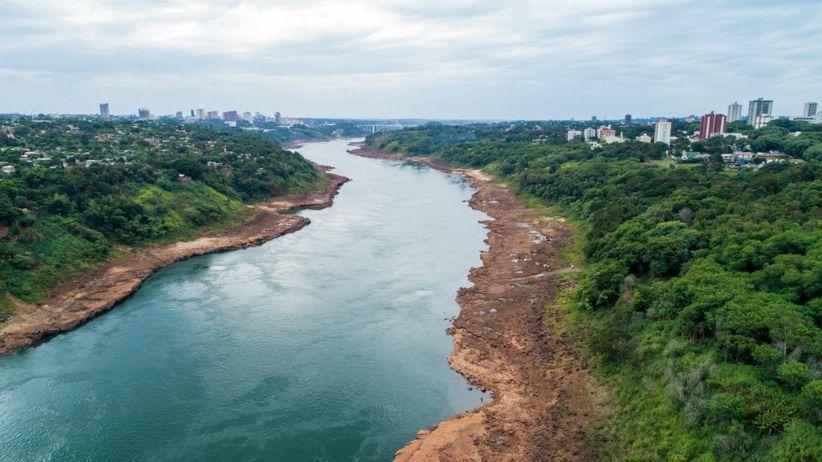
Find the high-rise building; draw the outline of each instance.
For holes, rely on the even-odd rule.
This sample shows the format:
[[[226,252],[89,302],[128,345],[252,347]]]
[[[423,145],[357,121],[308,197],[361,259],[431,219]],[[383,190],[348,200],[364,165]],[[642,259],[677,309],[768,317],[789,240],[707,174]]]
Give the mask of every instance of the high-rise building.
[[[201,120],[204,119],[205,119],[205,110],[200,108],[196,110],[196,117]]]
[[[179,119],[183,119],[183,112],[181,111],[177,111],[175,115],[176,118]]]
[[[109,119],[111,116],[110,117],[109,103],[100,103],[99,105],[99,109],[101,118],[105,119]]]
[[[716,134],[722,134],[726,133],[727,124],[726,121],[727,119],[725,115],[721,114],[715,114],[713,110],[711,113],[701,116],[699,139],[704,140]]]
[[[260,113],[261,112],[256,112],[253,118],[253,123],[256,124],[262,124],[266,122],[266,116]]]
[[[275,112],[274,117],[275,124],[280,125],[281,123],[281,115],[279,112]]]
[[[596,138],[597,134],[597,130],[591,127],[587,127],[583,132],[583,136],[585,141],[587,142],[592,140]]]
[[[805,102],[804,105],[803,110],[803,114],[802,112],[803,117],[814,117],[817,113],[817,106],[818,106],[816,102]]]
[[[666,119],[662,119],[655,124],[654,141],[664,143],[670,145],[671,129],[671,122]]]
[[[773,108],[773,100],[765,100],[761,97],[756,100],[752,100],[749,102],[748,119],[748,124],[755,125],[757,120],[757,117],[763,115],[771,116]]]
[[[141,119],[146,119],[150,118],[150,112],[148,108],[139,108],[138,111],[138,117]]]
[[[727,119],[728,123],[737,121],[741,120],[741,116],[742,106],[736,101],[728,106]]]
[[[194,109],[191,109],[190,112],[190,117],[193,117],[191,118],[195,117],[195,113]]]
[[[630,114],[626,114],[624,118],[624,124],[626,125],[630,125],[632,122],[632,115]]]
[[[224,121],[229,122],[236,122],[239,118],[238,112],[236,110],[233,110],[229,111],[223,112],[222,117]]]

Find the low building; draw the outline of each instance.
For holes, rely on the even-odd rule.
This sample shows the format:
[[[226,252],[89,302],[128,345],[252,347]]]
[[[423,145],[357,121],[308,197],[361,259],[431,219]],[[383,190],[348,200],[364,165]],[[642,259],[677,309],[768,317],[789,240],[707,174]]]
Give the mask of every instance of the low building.
[[[754,154],[754,159],[762,160],[766,163],[773,163],[786,162],[790,160],[790,156],[780,152],[770,152],[768,153],[758,153]]]
[[[791,120],[796,121],[802,121],[814,124],[822,124],[822,114],[818,113],[816,115],[812,116],[807,116],[795,117],[791,118]]]
[[[646,133],[642,133],[640,136],[636,137],[636,141],[638,141],[644,143],[651,143],[652,141],[652,137]]]
[[[575,139],[577,137],[582,135],[582,132],[578,130],[572,129],[571,129],[567,131],[567,141],[571,141]]]
[[[710,154],[696,152],[694,151],[683,151],[679,159],[683,162],[696,162],[710,159]]]
[[[755,129],[758,129],[767,126],[770,121],[775,120],[775,118],[768,114],[757,115],[753,125]]]
[[[732,153],[724,153],[726,154],[721,154],[722,161],[725,163],[731,163],[736,161],[736,154]]]
[[[584,130],[583,133],[584,140],[587,142],[597,138],[597,132],[595,128],[589,127]]]
[[[11,174],[15,172],[16,170],[16,168],[12,165],[5,165],[3,166],[2,167],[2,172],[5,174]]]
[[[599,139],[604,141],[610,137],[616,137],[616,130],[614,129],[609,125],[610,126],[604,126],[599,128],[597,132],[598,136]]]

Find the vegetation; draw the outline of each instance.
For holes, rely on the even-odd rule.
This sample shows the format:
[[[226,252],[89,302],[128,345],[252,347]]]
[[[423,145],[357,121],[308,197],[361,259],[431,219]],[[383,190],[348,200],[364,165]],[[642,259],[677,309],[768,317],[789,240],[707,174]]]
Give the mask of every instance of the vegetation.
[[[746,149],[770,148],[790,151],[808,163],[770,163],[757,170],[732,171],[713,159],[684,169],[680,163],[664,162],[666,146],[631,142],[592,149],[582,141],[565,142],[565,125],[529,123],[457,127],[429,126],[368,137],[368,147],[409,155],[432,155],[446,163],[485,169],[499,175],[522,195],[560,208],[581,222],[581,249],[587,264],[572,297],[570,322],[574,323],[602,381],[611,387],[615,401],[613,417],[603,431],[602,458],[632,460],[819,460],[822,453],[822,380],[820,374],[822,303],[822,157],[822,127],[778,121],[760,130],[747,130]]]
[[[0,120],[0,165],[15,168],[13,173],[0,174],[0,311],[10,309],[7,293],[28,302],[40,301],[55,284],[101,262],[113,254],[117,245],[136,246],[188,237],[250,217],[251,212],[244,204],[293,191],[304,191],[315,187],[323,180],[310,163],[297,154],[283,150],[266,138],[240,131],[164,122],[113,122],[55,119],[24,119]]]
[[[287,126],[278,125],[272,122],[257,123],[255,127],[260,129],[260,133],[264,136],[279,144],[284,144],[301,141],[320,139],[328,139],[338,137],[355,137],[364,136],[366,133],[354,123],[330,122],[313,126],[298,124]]]

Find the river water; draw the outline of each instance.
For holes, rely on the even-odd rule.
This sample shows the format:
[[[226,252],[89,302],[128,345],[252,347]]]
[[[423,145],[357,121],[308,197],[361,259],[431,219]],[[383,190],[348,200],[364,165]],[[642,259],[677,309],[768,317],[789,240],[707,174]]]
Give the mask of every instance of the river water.
[[[254,248],[194,258],[159,271],[119,307],[77,329],[36,346],[0,358],[0,461],[68,460],[123,461],[209,460],[320,461],[385,461],[424,427],[479,404],[480,395],[445,363],[453,344],[444,331],[459,308],[453,299],[459,287],[467,285],[468,268],[479,265],[486,230],[477,222],[486,217],[466,205],[472,191],[462,179],[427,168],[393,161],[358,158],[346,153],[347,141],[308,144],[299,151],[310,160],[329,165],[354,181],[344,185],[332,208],[299,212],[313,222],[302,230]]]

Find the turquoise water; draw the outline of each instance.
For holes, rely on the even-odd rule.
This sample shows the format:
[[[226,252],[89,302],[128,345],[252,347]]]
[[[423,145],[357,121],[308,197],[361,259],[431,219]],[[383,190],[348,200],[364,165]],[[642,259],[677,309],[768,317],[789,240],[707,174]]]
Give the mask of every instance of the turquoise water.
[[[469,268],[478,265],[486,230],[477,222],[485,217],[465,204],[472,192],[462,179],[419,166],[350,156],[346,141],[308,144],[300,151],[309,159],[336,167],[336,172],[354,179],[343,187],[332,208],[301,212],[313,222],[307,228],[254,248],[195,258],[159,271],[119,307],[75,330],[0,359],[0,461],[85,460],[116,461],[147,460],[386,461],[422,428],[478,404],[481,397],[445,363],[452,346],[445,319],[456,314],[455,292],[465,284]]]

